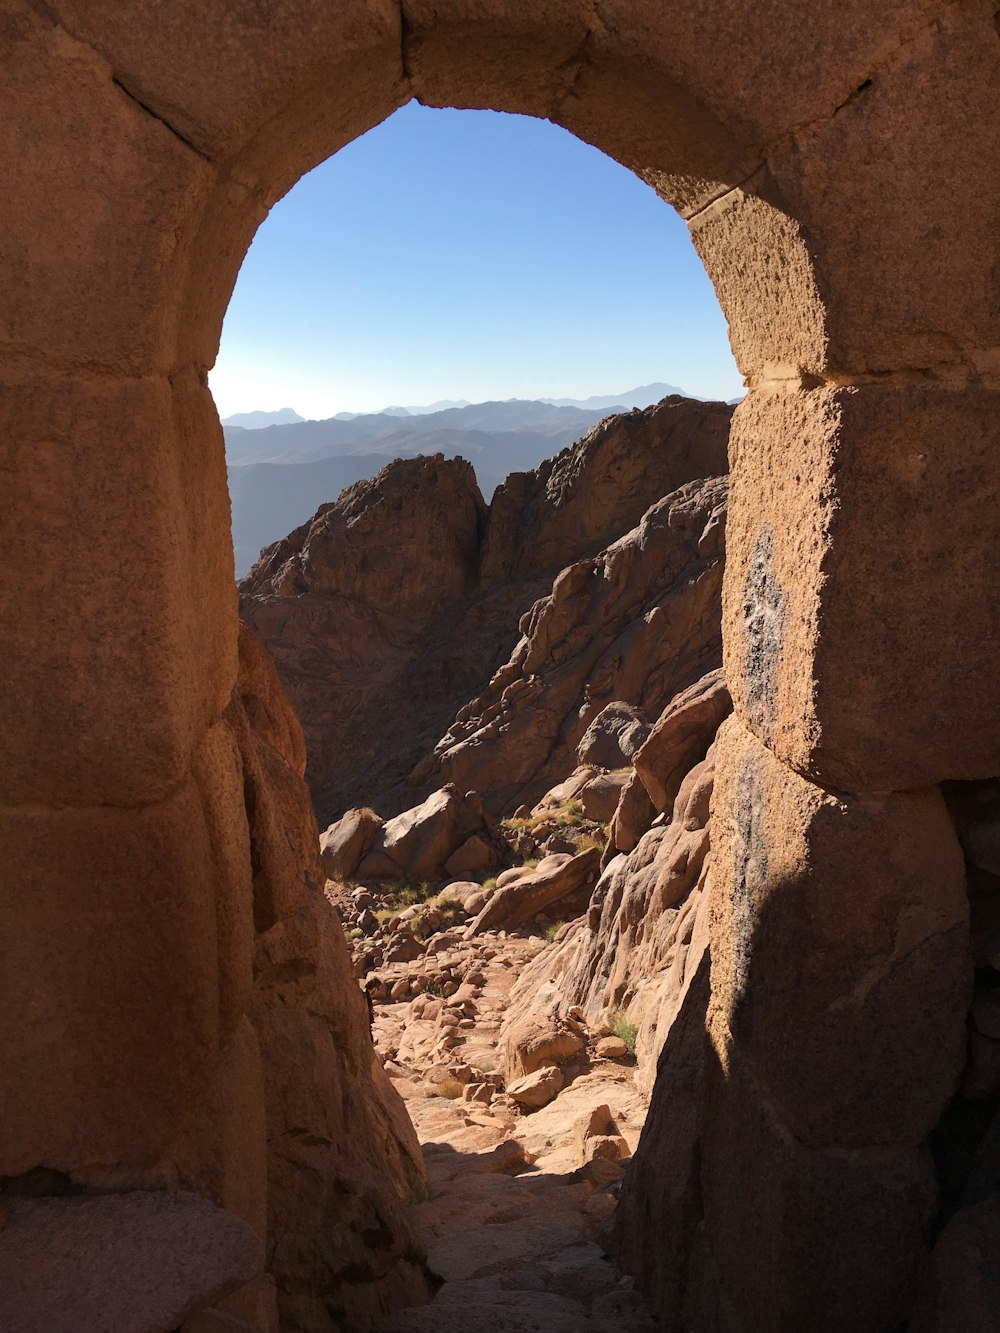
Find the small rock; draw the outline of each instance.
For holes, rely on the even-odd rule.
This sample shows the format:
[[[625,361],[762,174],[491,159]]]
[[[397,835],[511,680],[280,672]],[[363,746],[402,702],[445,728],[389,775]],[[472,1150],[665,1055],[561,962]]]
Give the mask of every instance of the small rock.
[[[555,1098],[565,1085],[565,1079],[560,1069],[552,1064],[540,1068],[509,1084],[506,1091],[519,1105],[533,1109],[545,1106]]]
[[[628,1056],[628,1047],[624,1040],[615,1036],[605,1036],[596,1043],[595,1051],[599,1058],[617,1060]]]

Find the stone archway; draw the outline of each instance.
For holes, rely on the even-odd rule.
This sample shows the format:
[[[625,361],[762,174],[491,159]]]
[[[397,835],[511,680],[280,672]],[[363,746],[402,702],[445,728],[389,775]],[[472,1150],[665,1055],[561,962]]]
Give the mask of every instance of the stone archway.
[[[875,13],[859,0],[822,12],[801,5],[564,3],[355,0],[347,4],[241,2],[214,16],[186,1],[134,10],[125,24],[112,0],[10,0],[3,12],[2,391],[4,723],[0,740],[5,954],[0,1005],[5,1177],[45,1168],[103,1188],[189,1183],[264,1228],[264,1093],[272,1140],[298,1123],[290,1103],[312,1072],[279,1056],[302,996],[296,990],[323,929],[309,914],[307,827],[290,851],[260,825],[302,805],[257,750],[261,735],[295,767],[295,742],[263,666],[245,662],[237,699],[237,630],[221,433],[205,381],[238,265],[265,211],[302,173],[415,94],[425,102],[545,114],[640,172],[687,217],[726,314],[750,395],[736,415],[725,635],[736,710],[716,800],[729,830],[717,853],[710,1038],[717,1062],[702,1096],[701,1271],[715,1274],[738,1326],[795,1328],[815,1299],[831,1300],[830,1327],[877,1327],[903,1310],[929,1205],[920,1152],[957,1074],[968,961],[960,856],[934,784],[1000,772],[996,656],[1000,603],[990,555],[996,525],[1000,178],[995,114],[1000,50],[991,2],[898,0]],[[287,1326],[321,1327],[330,1255],[288,1260],[279,1231],[336,1216],[338,1155],[331,1148],[311,1199],[271,1184],[271,1266],[283,1287]],[[370,1085],[358,1063],[364,1014],[347,998],[327,1019],[326,1100]],[[250,967],[256,925],[272,997],[262,1017]],[[732,1174],[745,1201],[781,1183],[779,1204],[763,1212],[727,1203]],[[375,1176],[393,1132],[387,1127],[358,1140]],[[671,1309],[661,1261],[647,1245],[637,1262]],[[406,1244],[393,1240],[371,1286],[386,1291]],[[821,1247],[848,1291],[840,1303],[810,1257]],[[343,1209],[347,1230],[377,1198],[370,1180]],[[666,1189],[640,1203],[670,1232]],[[839,1245],[859,1213],[871,1221],[862,1244]],[[225,1125],[212,1104],[243,1105],[241,1124]],[[935,1034],[931,1057],[910,1016],[916,1009]],[[802,957],[828,959],[822,985]]]

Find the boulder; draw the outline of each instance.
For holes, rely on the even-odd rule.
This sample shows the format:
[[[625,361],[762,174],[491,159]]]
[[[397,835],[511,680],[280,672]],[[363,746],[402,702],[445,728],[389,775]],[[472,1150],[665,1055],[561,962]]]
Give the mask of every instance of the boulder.
[[[609,825],[606,861],[616,853],[627,853],[634,850],[642,836],[649,830],[657,813],[638,774],[633,770],[621,792],[619,802]]]
[[[454,786],[446,785],[419,805],[390,820],[376,830],[369,852],[358,868],[361,877],[377,877],[386,866],[395,866],[395,877],[410,876],[423,879],[443,878],[446,861],[474,835],[485,829],[481,805],[474,793],[463,796]]]
[[[12,1198],[5,1201],[9,1222],[0,1234],[0,1289],[3,1293],[2,1326],[21,1333],[53,1333],[57,1328],[92,1333],[136,1333],[179,1327],[186,1318],[253,1280],[263,1269],[264,1255],[260,1241],[247,1224],[200,1197],[180,1191],[135,1191],[79,1197]]]
[[[591,722],[577,746],[577,760],[580,765],[590,764],[610,771],[630,765],[635,754],[650,733],[650,721],[643,710],[623,701],[614,701],[603,708]]]
[[[620,1038],[612,1035],[599,1039],[595,1047],[595,1053],[600,1058],[617,1060],[626,1058],[629,1053],[627,1043]]]
[[[494,862],[494,854],[489,842],[479,834],[473,834],[449,857],[444,866],[446,873],[450,875],[474,874],[488,868]]]
[[[559,1014],[555,1004],[543,1005],[537,1011],[518,1014],[517,1021],[506,1025],[503,1036],[506,1086],[546,1065],[564,1065],[572,1062],[584,1051],[586,1044],[579,1025]]]
[[[601,856],[599,848],[591,848],[575,856],[564,855],[547,857],[535,868],[503,887],[499,886],[467,929],[467,939],[489,930],[506,929],[526,922],[553,903],[596,880],[599,873]]]
[[[344,880],[352,877],[369,849],[376,833],[383,823],[381,819],[373,810],[363,808],[348,810],[341,819],[327,828],[320,838],[320,849],[326,874],[331,879]]]
[[[647,739],[635,756],[635,770],[656,810],[669,814],[682,781],[691,768],[705,755],[723,721],[732,710],[732,701],[721,668],[708,673],[672,699],[659,717]]]
[[[557,1065],[543,1065],[533,1072],[513,1081],[507,1085],[507,1093],[521,1106],[533,1109],[545,1106],[555,1098],[565,1085],[565,1078]]]
[[[630,772],[610,773],[600,774],[587,783],[580,792],[579,800],[586,818],[601,823],[609,823],[615,814],[624,790],[630,780]]]

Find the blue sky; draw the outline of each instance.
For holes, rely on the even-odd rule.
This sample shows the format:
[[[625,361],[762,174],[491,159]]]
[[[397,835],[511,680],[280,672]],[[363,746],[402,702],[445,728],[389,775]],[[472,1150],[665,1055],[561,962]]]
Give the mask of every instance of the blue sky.
[[[449,399],[579,397],[616,392],[656,380],[672,382],[701,397],[732,398],[743,389],[730,353],[725,320],[681,219],[638,178],[601,153],[549,122],[491,112],[433,110],[411,103],[303,178],[269,215],[248,252],[227,314],[218,361],[210,381],[221,413],[292,406],[307,418]]]

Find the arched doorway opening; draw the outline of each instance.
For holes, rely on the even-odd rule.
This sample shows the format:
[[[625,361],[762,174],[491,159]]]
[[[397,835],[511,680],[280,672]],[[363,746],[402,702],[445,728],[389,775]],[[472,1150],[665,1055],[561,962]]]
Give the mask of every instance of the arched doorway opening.
[[[223,1085],[261,1110],[261,1080],[290,1097],[296,1075],[276,1057],[275,1026],[261,1065],[249,1032],[251,862],[238,738],[224,717],[237,677],[236,625],[221,436],[205,380],[238,267],[260,218],[304,172],[407,100],[547,115],[638,172],[687,218],[732,328],[734,352],[752,391],[737,417],[726,619],[727,668],[738,711],[719,800],[732,826],[719,852],[710,1032],[720,1071],[701,1104],[706,1263],[742,1319],[769,1307],[792,1329],[815,1291],[815,1252],[850,1277],[853,1308],[899,1318],[929,1207],[919,1189],[920,1149],[952,1085],[967,965],[958,864],[933,784],[997,773],[993,655],[1000,614],[990,558],[995,506],[997,292],[995,135],[996,35],[991,12],[963,4],[934,21],[924,5],[810,15],[807,44],[794,4],[763,10],[564,5],[555,14],[497,2],[446,14],[435,3],[245,6],[207,24],[181,7],[122,25],[112,4],[17,8],[8,18],[6,265],[4,409],[10,453],[2,602],[8,642],[2,792],[9,864],[21,867],[9,904],[11,947],[4,976],[5,1176],[45,1167],[88,1182],[164,1185],[188,1143],[221,1167],[221,1200],[261,1216],[264,1187],[235,1142],[196,1132]],[[821,950],[833,933],[843,945],[820,1050],[808,1022],[811,975],[792,971],[779,1005],[753,961]],[[295,894],[270,970],[288,1016],[310,947],[288,943],[303,915]],[[324,1018],[335,1052],[327,1102],[341,1097],[363,1015],[336,1011]],[[795,1204],[757,1216],[726,1201],[735,1177],[743,1200],[766,1188],[776,1137],[783,1195]],[[896,1022],[913,999],[942,1023],[941,1054],[930,1059]],[[857,902],[835,923],[810,908],[836,892],[845,860],[864,861]],[[291,1190],[271,1236],[272,1271],[284,1274],[304,1195]],[[780,588],[782,618],[762,637],[744,610],[746,589]],[[339,1190],[332,1173],[310,1196],[313,1216],[325,1216]],[[936,828],[934,874],[912,872],[926,829]],[[315,1248],[292,1285],[291,1304],[327,1262]],[[959,557],[953,538],[956,495],[974,544]],[[975,181],[959,219],[942,181]],[[843,1241],[859,1208],[872,1223],[859,1247]],[[859,1013],[873,1058],[855,1065]],[[871,1159],[892,1146],[891,1171],[872,1177]]]

